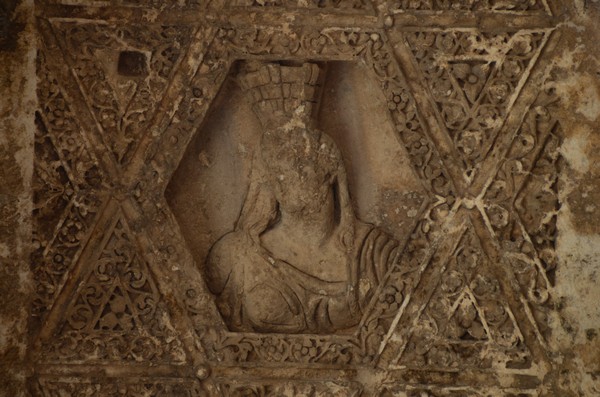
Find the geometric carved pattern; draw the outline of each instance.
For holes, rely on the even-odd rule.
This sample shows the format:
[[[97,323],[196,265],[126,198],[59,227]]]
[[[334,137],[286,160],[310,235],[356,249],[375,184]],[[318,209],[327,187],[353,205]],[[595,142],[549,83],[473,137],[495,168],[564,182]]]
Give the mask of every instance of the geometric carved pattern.
[[[479,390],[466,387],[446,388],[448,389],[438,388],[423,388],[408,386],[409,387],[388,388],[383,391],[381,395],[383,397],[420,397],[424,396],[431,397],[484,397],[496,395],[500,395],[508,397],[535,397],[539,396],[538,392],[523,392],[522,390],[516,389],[512,390],[508,388],[491,388],[483,390]]]
[[[162,25],[157,31],[150,31],[141,26],[125,26],[67,23],[59,23],[55,27],[64,55],[73,58],[73,70],[96,122],[100,127],[103,140],[107,148],[113,155],[117,163],[122,165],[129,162],[142,134],[146,133],[152,119],[175,68],[186,49],[191,31]],[[118,73],[111,73],[115,63],[118,63]]]
[[[185,362],[185,355],[181,342],[174,333],[164,303],[160,299],[156,284],[134,241],[134,236],[129,229],[123,217],[118,217],[107,235],[101,252],[79,286],[65,314],[65,322],[58,327],[58,336],[52,345],[48,345],[47,360],[83,361],[103,360],[118,361],[125,360],[153,362],[158,360],[173,363]]]
[[[34,219],[36,223],[34,241],[36,249],[32,254],[33,270],[37,285],[33,309],[34,316],[42,316],[52,304],[54,298],[61,288],[66,274],[73,264],[86,241],[95,218],[102,205],[99,189],[106,181],[106,176],[88,146],[75,114],[56,78],[47,65],[45,52],[39,51],[38,56],[38,75],[40,79],[38,86],[38,99],[40,103],[40,111],[36,113],[37,128],[35,146],[37,160],[34,175]]]
[[[317,397],[334,396],[342,396],[355,397],[360,395],[361,389],[357,384],[336,382],[329,382],[321,384],[316,383],[288,382],[290,383],[246,385],[228,384],[218,385],[223,397],[252,396],[270,397],[281,396],[313,396]]]
[[[469,229],[464,235],[447,263],[438,263],[444,268],[432,274],[432,280],[423,280],[432,286],[433,293],[414,325],[405,353],[401,355],[398,363],[408,367],[430,367],[434,368],[459,366],[486,368],[499,365],[501,360],[505,366],[525,365],[530,358],[521,333],[510,309],[507,304],[497,273],[483,251],[474,232]]]
[[[408,10],[437,11],[445,10],[478,11],[527,11],[532,12],[547,11],[548,7],[544,0],[521,1],[517,0],[458,0],[454,1],[440,0],[421,0],[417,1],[407,0],[393,2],[393,9]]]
[[[45,379],[43,378],[38,380],[32,389],[33,395],[37,397],[87,396],[93,397],[110,396],[141,396],[164,397],[197,397],[203,395],[199,386],[194,381],[186,382],[173,381],[166,380],[158,381],[154,379],[140,379],[138,383],[124,382],[120,379],[116,378],[111,382],[101,383],[93,380],[77,379],[77,381],[68,378],[64,379]]]
[[[470,179],[475,166],[485,159],[528,75],[532,61],[536,59],[543,46],[544,32],[520,32],[504,34],[492,34],[458,31],[425,31],[407,34],[407,40],[428,83],[442,121],[463,161],[467,167],[466,176]]]
[[[551,306],[550,293],[558,260],[556,256],[556,229],[557,213],[560,207],[558,196],[558,176],[562,163],[559,151],[561,140],[561,128],[555,116],[551,114],[551,105],[557,101],[556,94],[550,91],[541,93],[531,108],[514,139],[506,157],[501,163],[496,177],[487,190],[485,195],[486,203],[485,216],[492,232],[500,241],[524,295],[531,304],[531,308],[545,338],[549,331],[547,324],[547,312]]]
[[[313,8],[322,9],[324,8],[350,10],[372,10],[370,2],[366,0],[311,0],[307,1],[301,0],[232,0],[227,6],[231,7],[287,7],[292,8],[296,7],[301,8]]]
[[[509,396],[535,396],[549,362],[545,348],[553,278],[557,263],[555,251],[561,132],[552,110],[556,99],[552,92],[536,93],[544,81],[539,70],[554,24],[546,1],[406,1],[384,2],[348,1],[190,1],[154,8],[162,0],[139,3],[114,1],[115,9],[44,4],[39,23],[43,44],[38,56],[39,79],[34,190],[37,249],[32,258],[37,293],[31,334],[40,333],[33,389],[39,395],[201,396],[278,395],[485,396],[494,391]],[[228,331],[164,197],[164,191],[235,60],[300,62],[361,62],[385,97],[389,122],[427,196],[410,233],[400,242],[401,254],[384,275],[356,328],[349,333],[291,334]],[[512,28],[475,29],[451,18],[464,12],[521,16]],[[450,23],[432,29],[436,12],[447,13]],[[84,370],[89,363],[100,369],[92,379]],[[353,370],[364,371],[352,381],[345,381]]]

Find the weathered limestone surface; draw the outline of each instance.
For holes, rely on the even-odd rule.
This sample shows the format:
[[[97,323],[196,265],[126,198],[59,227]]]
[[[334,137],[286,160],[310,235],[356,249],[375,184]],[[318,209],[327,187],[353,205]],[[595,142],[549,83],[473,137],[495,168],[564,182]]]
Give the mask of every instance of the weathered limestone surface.
[[[596,209],[600,178],[598,167],[598,134],[600,123],[600,56],[599,29],[595,24],[600,18],[600,2],[587,1],[574,4],[571,10],[571,20],[565,24],[564,44],[555,63],[554,71],[557,77],[557,88],[561,98],[560,117],[564,126],[565,138],[561,152],[567,162],[561,177],[563,188],[558,223],[559,232],[557,249],[563,265],[557,272],[556,295],[560,303],[553,324],[557,331],[552,347],[558,351],[562,359],[564,371],[557,379],[563,390],[570,390],[572,395],[597,395],[600,391],[600,340],[599,336],[600,312],[597,303],[600,298],[600,292],[598,276],[600,242],[598,238],[599,213]]]
[[[27,329],[33,286],[30,270],[32,191],[31,183],[34,159],[33,153],[34,115],[37,104],[35,90],[35,38],[33,24],[33,2],[5,1],[0,7],[0,122],[0,309],[0,394],[4,396],[26,396],[25,381],[30,374],[26,360],[28,350],[27,341]]]
[[[600,0],[494,0],[166,1],[10,0],[0,4],[0,266],[0,396],[600,396]]]

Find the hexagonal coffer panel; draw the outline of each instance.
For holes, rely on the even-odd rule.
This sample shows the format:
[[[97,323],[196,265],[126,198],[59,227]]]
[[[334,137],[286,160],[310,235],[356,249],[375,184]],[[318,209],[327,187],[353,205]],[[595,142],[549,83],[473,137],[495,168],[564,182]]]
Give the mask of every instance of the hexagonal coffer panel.
[[[398,260],[404,243],[428,201],[425,190],[411,169],[408,157],[396,136],[388,112],[388,99],[364,65],[344,62],[287,64],[276,62],[264,63],[238,62],[232,69],[205,121],[193,139],[167,189],[166,197],[196,262],[216,300],[221,315],[231,331],[242,332],[306,334],[349,334],[356,328],[387,272]]]

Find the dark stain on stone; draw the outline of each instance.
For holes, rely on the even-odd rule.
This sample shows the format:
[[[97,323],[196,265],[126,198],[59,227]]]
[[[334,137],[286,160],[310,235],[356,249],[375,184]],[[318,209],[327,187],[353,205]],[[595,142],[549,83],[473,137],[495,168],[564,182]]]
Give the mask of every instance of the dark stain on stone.
[[[18,0],[3,0],[0,4],[0,51],[14,51],[17,46],[18,35],[24,28],[24,24],[16,22],[14,19],[14,13]]]

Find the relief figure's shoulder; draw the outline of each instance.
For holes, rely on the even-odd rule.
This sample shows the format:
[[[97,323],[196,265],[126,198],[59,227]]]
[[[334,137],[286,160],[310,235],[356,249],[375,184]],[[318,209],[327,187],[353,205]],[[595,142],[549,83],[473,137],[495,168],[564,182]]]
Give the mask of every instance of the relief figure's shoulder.
[[[208,286],[212,293],[219,294],[223,291],[232,273],[238,265],[243,263],[247,258],[249,249],[252,245],[251,239],[243,231],[234,231],[224,235],[212,246],[206,260],[205,270]]]

